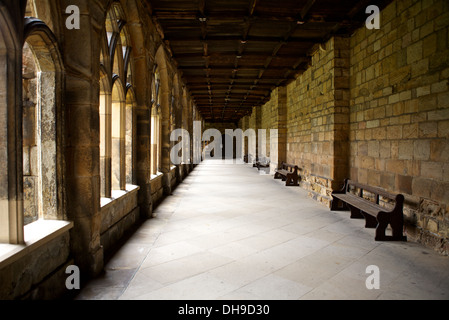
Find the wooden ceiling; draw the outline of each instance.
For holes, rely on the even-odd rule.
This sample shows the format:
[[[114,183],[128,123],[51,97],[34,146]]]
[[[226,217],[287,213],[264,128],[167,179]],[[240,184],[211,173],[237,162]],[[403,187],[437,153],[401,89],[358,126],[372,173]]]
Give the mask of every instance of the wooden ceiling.
[[[254,106],[261,106],[269,100],[272,90],[293,80],[309,66],[311,50],[316,44],[324,43],[334,35],[350,35],[365,22],[368,16],[365,12],[368,5],[377,5],[382,9],[389,1],[353,0],[197,0],[147,0],[153,17],[162,30],[164,40],[168,46],[196,105],[206,122],[236,122],[242,117],[251,113]]]

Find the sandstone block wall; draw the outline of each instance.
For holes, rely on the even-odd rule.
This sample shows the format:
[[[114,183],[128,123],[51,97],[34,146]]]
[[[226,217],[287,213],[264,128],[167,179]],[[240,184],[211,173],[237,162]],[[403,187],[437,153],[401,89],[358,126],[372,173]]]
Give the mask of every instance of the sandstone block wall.
[[[103,204],[101,208],[101,227],[100,231],[101,237],[101,243],[106,256],[114,245],[114,244],[118,243],[123,236],[139,219],[138,194],[139,188],[128,185],[128,190],[124,191],[117,191],[112,195],[118,198],[109,200],[109,203]]]
[[[70,255],[70,237],[69,232],[66,232],[43,246],[3,268],[0,268],[0,300],[27,299],[48,299],[67,294],[68,292],[65,286],[67,275],[65,272],[67,266],[74,263]]]
[[[405,211],[409,236],[436,247],[441,251],[448,253],[449,211],[449,49],[448,45],[449,29],[449,3],[443,0],[423,1],[402,0],[393,2],[381,14],[381,30],[368,30],[362,27],[351,39],[351,58],[350,77],[351,99],[350,124],[350,177],[361,182],[378,186],[393,192],[403,193],[406,197],[406,206]]]
[[[0,297],[7,299],[34,298],[54,298],[60,295],[59,287],[66,291],[64,284],[67,277],[64,272],[66,264],[76,264],[80,269],[83,281],[100,273],[104,266],[104,254],[123,237],[124,232],[142,218],[151,218],[153,207],[180,182],[178,168],[172,166],[169,160],[170,143],[169,134],[174,127],[179,127],[182,123],[191,128],[193,121],[201,119],[188,93],[181,95],[180,76],[144,1],[133,0],[113,1],[97,1],[79,0],[76,4],[80,10],[80,30],[66,29],[64,8],[73,4],[68,1],[7,1],[1,4],[0,32],[14,33],[14,51],[0,52],[0,65],[7,66],[7,81],[0,80],[0,88],[5,98],[1,102],[10,101],[5,107],[2,148],[9,151],[1,157],[0,165],[3,169],[1,197],[5,207],[14,208],[14,212],[0,212],[0,245],[10,246],[23,241],[23,216],[27,223],[36,220],[36,188],[27,186],[36,184],[34,177],[36,152],[31,132],[35,132],[32,123],[39,128],[42,150],[42,203],[39,217],[51,220],[67,220],[73,222],[73,230],[58,239],[43,245],[31,253],[25,245],[23,258],[10,267],[0,268]],[[110,61],[105,36],[107,12],[112,5],[121,7],[129,36],[129,43],[132,48],[129,67],[133,78],[119,80],[129,81],[132,87],[126,96],[127,131],[132,132],[126,141],[121,137],[120,143],[128,148],[124,162],[125,152],[121,153],[120,189],[124,189],[125,175],[128,183],[135,185],[135,191],[114,198],[111,206],[102,206],[101,179],[100,140],[100,93],[106,64]],[[160,144],[162,151],[162,176],[152,180],[150,168],[151,160],[151,89],[152,75],[157,63],[164,76],[161,86],[163,125]],[[18,45],[25,41],[31,43],[42,68],[40,74],[25,74],[29,78],[40,82],[40,87],[29,81],[22,82],[23,65],[21,58],[24,50]],[[34,99],[29,92],[41,97],[42,119],[35,119],[14,112],[20,111],[22,102],[29,102],[27,113],[34,113]],[[24,15],[35,17],[33,26],[27,25],[28,31],[38,35],[24,39]],[[171,102],[177,111],[170,116]],[[26,132],[17,129],[25,122]],[[34,87],[46,89],[38,92]],[[24,199],[26,208],[21,210]],[[182,104],[185,112],[179,112]],[[8,130],[16,135],[6,134]]]
[[[309,196],[329,206],[332,191],[339,188],[346,177],[396,193],[403,193],[406,199],[405,211],[408,239],[416,240],[435,248],[445,254],[449,253],[449,28],[449,2],[442,0],[399,0],[393,2],[381,12],[381,25],[379,30],[369,30],[363,26],[349,38],[335,37],[311,52],[311,62],[309,68],[293,82],[287,86],[286,141],[286,161],[301,166],[301,186],[309,191]],[[272,93],[271,100],[260,108],[253,108],[253,113],[241,120],[240,125],[246,128],[260,129],[283,128],[278,119],[279,111],[283,106],[278,96],[280,87]]]
[[[288,114],[287,127],[288,131],[287,140],[287,161],[298,165],[303,169],[302,186],[310,191],[310,196],[325,204],[329,205],[331,199],[330,194],[334,188],[340,186],[347,175],[348,143],[347,145],[348,129],[349,94],[349,39],[336,37],[328,41],[325,45],[317,46],[312,54],[311,67],[306,71],[294,82],[287,87],[288,101],[287,106]]]

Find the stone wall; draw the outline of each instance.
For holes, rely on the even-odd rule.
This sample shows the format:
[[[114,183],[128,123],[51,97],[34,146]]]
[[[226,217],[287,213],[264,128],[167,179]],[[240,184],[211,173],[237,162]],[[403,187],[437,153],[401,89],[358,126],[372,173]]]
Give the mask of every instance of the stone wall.
[[[0,264],[0,300],[26,299],[44,300],[63,296],[69,293],[65,285],[68,275],[64,273],[68,265],[73,265],[73,261],[70,254],[70,233],[66,231],[43,245],[36,244],[36,248],[28,248],[28,252],[24,254],[19,258],[12,258],[12,262],[8,263],[3,260]]]
[[[324,44],[316,46],[311,53],[311,63],[308,69],[287,87],[286,161],[301,166],[301,186],[309,191],[309,196],[326,205],[330,204],[332,190],[339,189],[346,177],[396,193],[402,193],[406,196],[405,212],[408,237],[433,247],[445,254],[449,253],[449,87],[449,2],[442,0],[401,0],[393,2],[381,12],[381,29],[369,30],[363,26],[349,38],[335,37]],[[283,128],[279,115],[283,106],[279,94],[281,87],[273,91],[270,101],[241,120],[240,125],[246,128],[260,129]]]
[[[287,100],[285,87],[279,87],[272,91],[270,100],[266,104],[259,108],[254,108],[251,115],[243,117],[239,123],[241,130],[254,129],[256,136],[256,152],[258,156],[268,157],[270,160],[271,173],[275,170],[281,162],[287,162],[286,149],[286,134],[287,130],[286,123],[286,104]],[[275,132],[277,132],[277,136],[272,136]],[[265,137],[265,144],[263,139],[263,134]]]
[[[401,0],[393,2],[381,14],[381,30],[369,30],[362,27],[351,39],[351,64],[350,73],[351,101],[350,124],[350,177],[361,182],[381,187],[390,191],[402,193],[406,196],[405,214],[408,225],[408,236],[426,243],[443,252],[449,253],[448,239],[449,235],[449,94],[448,86],[449,74],[449,4],[446,0],[424,1]]]
[[[137,0],[103,1],[78,0],[76,4],[80,10],[80,30],[64,28],[67,14],[55,14],[72,4],[69,0],[53,1],[36,1],[36,11],[28,10],[36,19],[26,19],[31,22],[24,28],[25,1],[8,0],[1,3],[0,34],[14,34],[15,43],[8,43],[8,50],[0,52],[0,63],[7,72],[7,82],[0,78],[1,103],[5,112],[1,128],[4,139],[1,145],[0,165],[4,170],[1,176],[0,247],[12,250],[14,263],[5,262],[3,251],[0,261],[0,298],[10,299],[31,298],[44,299],[55,298],[66,292],[64,271],[67,264],[74,264],[80,268],[82,282],[102,273],[105,255],[140,218],[151,218],[153,208],[181,181],[178,168],[173,168],[169,160],[170,143],[169,134],[172,126],[184,122],[179,117],[187,116],[186,127],[192,127],[192,120],[202,120],[189,96],[182,97],[173,87],[183,85],[175,81],[180,75],[162,40],[161,33],[151,17],[146,2]],[[128,153],[128,181],[135,185],[134,190],[124,195],[110,197],[111,205],[106,205],[101,197],[100,150],[100,85],[108,61],[105,42],[106,14],[111,5],[121,5],[132,47],[130,62],[133,78],[129,105],[134,107],[128,114],[128,128],[134,132],[125,143],[133,146],[133,153]],[[70,221],[71,231],[50,239],[43,239],[38,247],[31,249],[23,229],[23,194],[35,189],[23,187],[25,177],[33,172],[34,139],[28,139],[32,126],[27,123],[35,121],[20,114],[22,102],[32,102],[31,92],[43,97],[40,127],[42,152],[42,208],[39,212],[39,219]],[[158,62],[165,77],[162,84],[163,108],[161,149],[164,175],[152,180],[150,168],[151,114],[152,99],[150,89],[154,67]],[[31,79],[36,78],[42,88],[55,89],[51,96],[48,91],[36,91],[36,85],[30,81],[22,81],[22,47],[25,30],[36,33],[36,37],[29,38],[42,61],[48,63],[46,71],[42,67],[38,78],[35,74],[25,74]],[[168,115],[173,91],[175,107],[181,105],[181,99],[185,98],[186,113],[177,112],[171,120]],[[35,209],[25,208],[25,214],[30,222],[35,220]],[[24,117],[28,132],[18,131]],[[35,203],[35,195],[30,195],[25,201]],[[121,189],[126,175],[121,173]],[[28,113],[35,113],[31,104]],[[24,227],[34,226],[39,220]],[[51,150],[52,158],[46,159]],[[163,61],[157,59],[157,52]]]
[[[301,186],[309,191],[312,198],[329,205],[331,199],[330,192],[341,185],[348,174],[349,91],[349,38],[333,38],[324,45],[316,46],[311,54],[311,67],[293,82],[286,87],[276,88],[272,93],[270,101],[258,109],[254,108],[252,115],[244,118],[241,123],[247,122],[250,128],[265,130],[267,135],[266,153],[271,157],[271,173],[276,169],[281,161],[299,165],[301,178]],[[278,129],[277,146],[270,138],[270,129]]]
[[[294,82],[287,87],[287,115],[287,162],[297,164],[302,170],[302,178],[301,185],[309,191],[311,197],[329,206],[331,198],[330,194],[334,188],[338,188],[343,182],[348,172],[347,168],[348,146],[347,142],[349,101],[349,75],[348,71],[349,63],[349,39],[335,37],[324,45],[316,46],[312,56],[311,66]]]
[[[163,197],[162,175],[159,175],[159,176],[152,179],[151,182],[151,195],[153,207],[155,207],[162,201]]]
[[[101,230],[100,228],[101,242],[105,255],[109,255],[110,251],[120,240],[140,219],[138,203],[138,193],[139,187],[135,186],[127,185],[127,190],[119,191],[113,191],[113,199],[102,199],[101,216]]]

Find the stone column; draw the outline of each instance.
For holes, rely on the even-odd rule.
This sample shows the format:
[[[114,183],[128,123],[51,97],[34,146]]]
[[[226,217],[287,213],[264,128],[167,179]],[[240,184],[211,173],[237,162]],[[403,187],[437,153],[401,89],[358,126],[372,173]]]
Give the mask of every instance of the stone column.
[[[276,89],[277,91],[277,95],[275,95],[276,101],[275,100],[276,108],[276,115],[275,113],[276,118],[273,129],[277,130],[277,136],[272,136],[276,131],[267,132],[267,138],[269,135],[270,138],[268,142],[270,143],[270,169],[271,173],[274,173],[281,163],[287,161],[287,87],[280,87]]]
[[[160,100],[162,113],[161,126],[161,171],[164,175],[162,180],[164,192],[164,195],[171,195],[171,178],[170,169],[171,165],[170,156],[170,149],[171,145],[170,138],[171,131],[170,114],[171,93],[169,81],[168,72],[165,64],[160,67],[161,80],[160,95]]]
[[[79,30],[69,30],[63,27],[65,43],[63,44],[66,72],[66,90],[65,94],[66,120],[66,142],[65,155],[67,166],[66,180],[67,188],[67,214],[69,219],[75,223],[71,233],[71,246],[75,261],[81,272],[90,276],[94,276],[100,273],[103,267],[103,249],[100,243],[100,237],[101,215],[100,210],[99,133],[99,99],[100,49],[99,45],[102,27],[104,23],[104,13],[106,9],[96,2],[85,0],[78,0],[77,4],[81,13]],[[62,8],[74,4],[69,0],[62,0]]]
[[[332,184],[332,190],[339,190],[345,179],[349,177],[349,143],[350,119],[349,115],[350,95],[349,73],[350,61],[349,57],[350,45],[350,38],[334,37],[334,64],[333,73],[334,77],[333,81],[334,99],[333,103],[334,107],[333,121],[333,136],[331,140],[333,144],[333,160],[331,172]]]
[[[0,243],[20,244],[24,242],[23,227],[23,166],[21,137],[22,105],[22,64],[21,49],[23,44],[22,33],[16,30],[23,30],[23,17],[25,6],[25,1],[3,1],[0,5],[0,66],[2,74],[0,78],[0,177]]]
[[[193,103],[190,99],[188,105],[188,115],[187,119],[188,123],[188,131],[190,135],[190,159],[189,172],[193,170],[194,166],[194,140],[193,121],[194,123],[193,114]]]
[[[254,126],[255,127],[251,129],[254,129],[256,137],[256,144],[255,149],[256,153],[252,155],[250,159],[249,158],[250,163],[252,163],[256,161],[256,157],[260,157],[259,135],[259,131],[257,130],[261,129],[262,125],[262,112],[261,107],[255,107],[253,108]]]
[[[152,216],[151,183],[151,103],[151,99],[150,90],[146,89],[151,87],[150,78],[152,67],[146,52],[135,52],[134,64],[135,70],[134,75],[136,98],[136,104],[134,111],[136,122],[136,139],[134,145],[135,153],[136,157],[135,182],[140,188],[138,195],[138,203],[142,218],[151,218]]]

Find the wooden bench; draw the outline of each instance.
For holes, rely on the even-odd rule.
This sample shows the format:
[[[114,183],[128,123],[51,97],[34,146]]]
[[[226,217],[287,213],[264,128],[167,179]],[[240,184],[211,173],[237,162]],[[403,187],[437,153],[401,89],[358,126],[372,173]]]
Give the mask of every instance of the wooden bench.
[[[286,181],[286,186],[299,186],[299,176],[298,171],[299,169],[297,165],[287,164],[289,163],[282,162],[280,167],[276,170],[274,177],[276,179],[282,179],[282,181]]]
[[[364,185],[347,179],[342,190],[332,192],[333,199],[331,203],[331,211],[342,210],[351,210],[351,218],[364,218],[366,222],[365,228],[376,228],[375,241],[407,241],[407,239],[403,234],[403,210],[404,196],[401,194],[391,194],[379,188]],[[388,199],[392,201],[393,208],[389,209],[379,205],[380,197]],[[386,229],[389,224],[392,229],[392,236],[386,236]],[[365,193],[371,193],[370,197]],[[357,192],[357,195],[350,191]]]
[[[259,163],[259,157],[256,157],[254,161],[253,159],[252,165],[253,163],[253,168],[256,168],[257,166],[258,161]]]
[[[265,157],[261,157],[253,166],[253,167],[257,167],[259,171],[262,168],[269,168],[270,166],[270,158]]]

